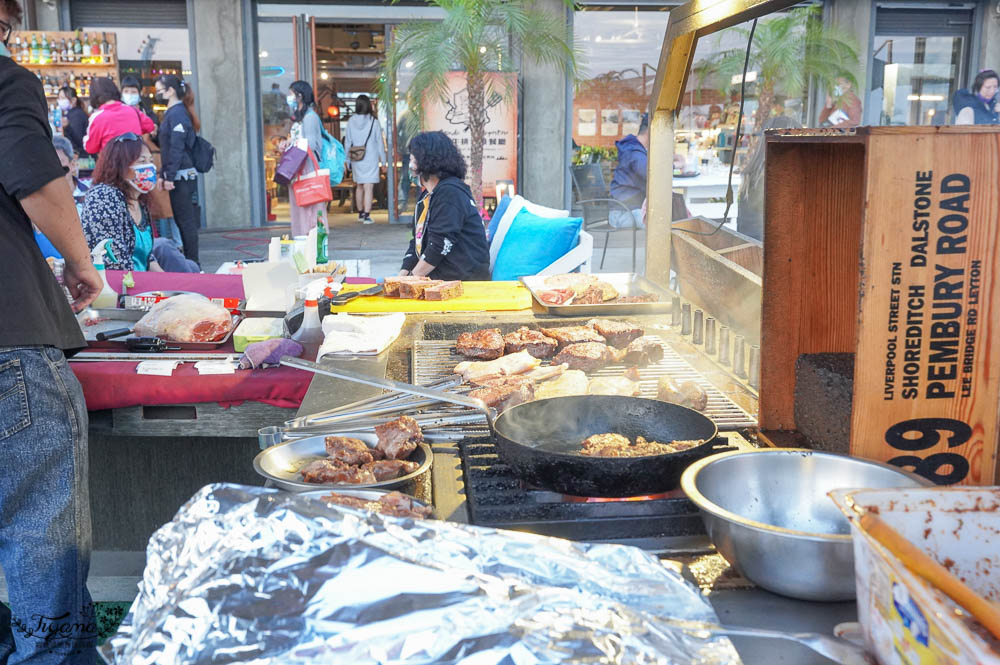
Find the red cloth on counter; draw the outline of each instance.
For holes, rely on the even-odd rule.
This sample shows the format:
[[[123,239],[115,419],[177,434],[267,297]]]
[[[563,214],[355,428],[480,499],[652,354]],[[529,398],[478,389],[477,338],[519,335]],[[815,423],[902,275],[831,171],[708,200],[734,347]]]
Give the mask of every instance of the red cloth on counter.
[[[210,298],[245,298],[241,275],[225,275],[194,273],[162,273],[133,271],[133,278],[136,286],[129,289],[129,294],[134,295],[150,291],[187,291],[201,294]],[[116,292],[121,293],[121,286],[123,271],[107,270],[108,283]]]
[[[306,371],[285,367],[254,370],[237,370],[235,374],[221,375],[199,375],[192,362],[181,364],[174,371],[172,376],[166,377],[135,374],[136,362],[71,362],[70,365],[83,387],[88,410],[110,409],[144,405],[168,405],[217,402],[225,406],[237,405],[245,401],[255,401],[286,408],[299,408],[307,391],[313,375]]]

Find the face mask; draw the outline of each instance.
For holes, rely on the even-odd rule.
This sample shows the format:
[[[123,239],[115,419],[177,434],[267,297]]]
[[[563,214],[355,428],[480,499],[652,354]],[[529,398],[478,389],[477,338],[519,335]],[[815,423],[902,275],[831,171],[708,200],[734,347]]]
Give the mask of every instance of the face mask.
[[[63,111],[67,111],[71,108],[71,104],[69,100],[65,99],[59,99],[57,103],[59,108]]]
[[[834,87],[834,95],[840,97],[843,93],[843,88],[838,85]]]
[[[122,102],[129,106],[136,106],[139,104],[140,98],[137,93],[122,93]]]
[[[7,42],[0,42],[0,56],[10,57],[10,53],[7,47]]]
[[[976,93],[976,95],[984,104],[988,104],[992,102],[993,98],[994,97],[986,97],[979,93]]]
[[[132,187],[142,194],[146,194],[150,192],[155,188],[157,181],[157,167],[151,163],[132,167],[134,178],[128,181]]]
[[[287,95],[286,100],[288,105],[293,111],[297,109],[298,104],[297,99],[294,95]]]
[[[160,103],[165,103],[165,99],[163,94],[164,93],[156,92],[154,96],[155,101],[156,101]]]

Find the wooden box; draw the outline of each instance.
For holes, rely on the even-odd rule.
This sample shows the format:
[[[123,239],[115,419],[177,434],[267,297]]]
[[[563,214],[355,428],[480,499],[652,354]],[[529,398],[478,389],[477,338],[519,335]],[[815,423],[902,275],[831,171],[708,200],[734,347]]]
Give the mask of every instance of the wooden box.
[[[795,362],[801,353],[853,352],[855,356],[849,443],[851,454],[887,462],[912,470],[941,484],[993,484],[997,478],[998,418],[1000,411],[1000,293],[1000,127],[876,127],[844,133],[806,129],[767,136],[761,361],[760,426],[766,439],[783,440],[777,431],[795,430]]]

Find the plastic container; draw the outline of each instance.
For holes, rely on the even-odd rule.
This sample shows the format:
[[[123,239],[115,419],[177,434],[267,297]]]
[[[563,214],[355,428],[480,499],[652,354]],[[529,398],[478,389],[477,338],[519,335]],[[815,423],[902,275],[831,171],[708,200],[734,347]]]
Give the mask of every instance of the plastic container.
[[[963,615],[956,604],[938,589],[909,571],[904,564],[858,525],[856,505],[871,510],[915,546],[936,560],[983,598],[994,603],[1000,602],[1000,491],[996,488],[932,488],[927,489],[861,490],[836,490],[829,494],[851,522],[854,544],[858,613],[867,648],[882,665],[948,665],[955,664],[1000,665],[1000,646],[982,626]]]
[[[315,359],[324,340],[324,336],[318,311],[318,300],[306,299],[304,309],[302,323],[292,336],[293,340],[299,342],[305,349],[303,356],[310,359]]]
[[[110,286],[107,280],[104,261],[106,246],[111,240],[104,240],[96,245],[92,251],[92,259],[95,267],[101,276],[103,284],[101,291],[90,306],[95,309],[111,309],[117,307],[118,295]]]
[[[249,344],[287,336],[288,334],[284,319],[280,318],[245,318],[235,330],[232,338],[236,352],[243,352]]]

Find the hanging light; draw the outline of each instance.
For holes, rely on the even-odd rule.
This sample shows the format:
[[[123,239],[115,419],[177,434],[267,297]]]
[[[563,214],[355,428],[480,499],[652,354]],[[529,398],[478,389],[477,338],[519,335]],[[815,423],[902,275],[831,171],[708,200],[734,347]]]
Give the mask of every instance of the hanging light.
[[[320,74],[320,78],[323,80],[328,80],[329,76],[329,74],[325,71]]]
[[[336,104],[332,104],[327,107],[327,112],[328,116],[332,118],[336,118],[340,116],[340,111],[339,106],[335,105]]]

